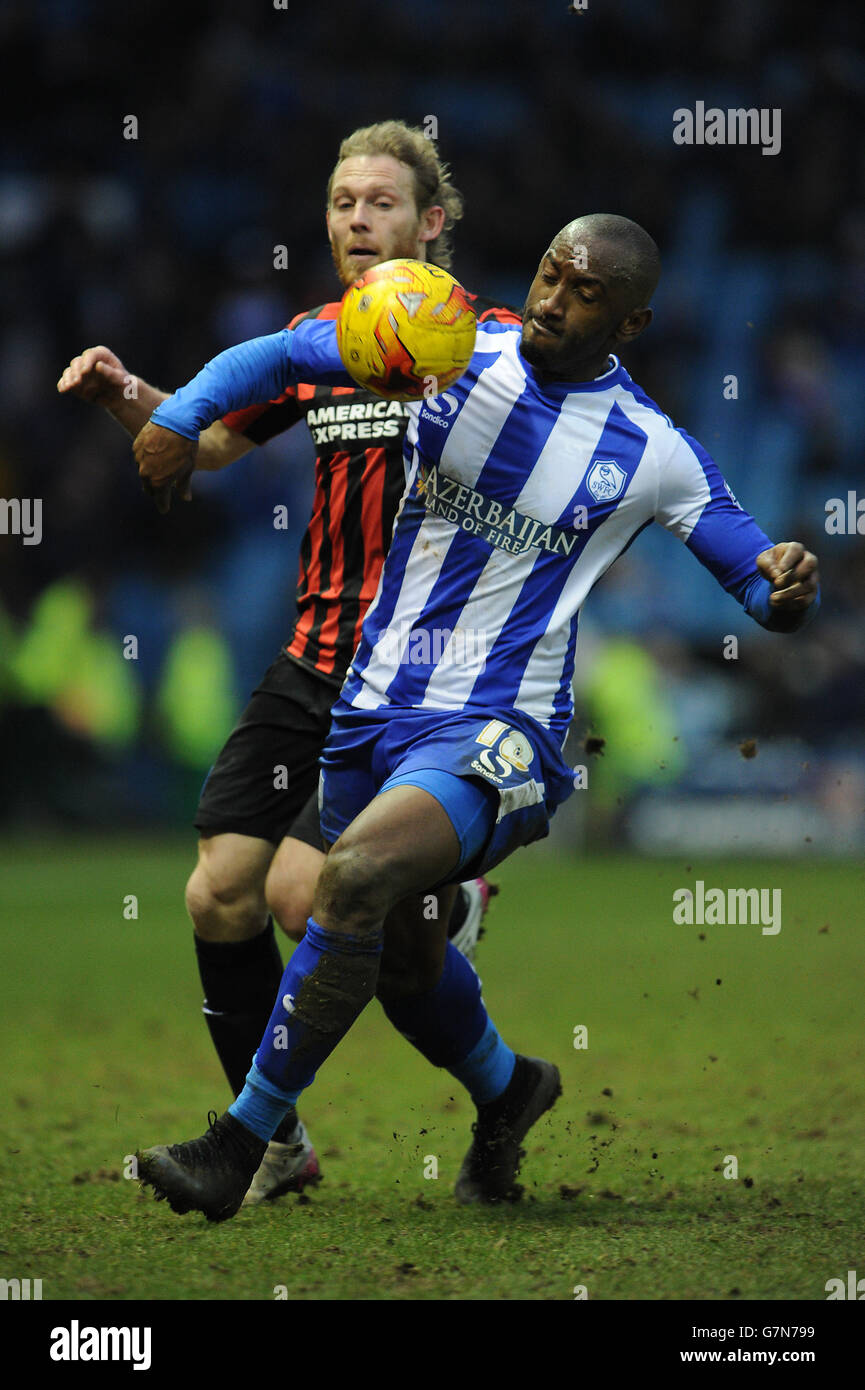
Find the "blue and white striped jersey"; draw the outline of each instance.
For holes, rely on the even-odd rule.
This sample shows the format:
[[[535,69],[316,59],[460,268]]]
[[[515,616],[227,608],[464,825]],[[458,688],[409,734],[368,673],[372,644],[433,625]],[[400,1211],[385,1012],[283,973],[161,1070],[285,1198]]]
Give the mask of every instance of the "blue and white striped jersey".
[[[653,519],[681,538],[727,590],[765,625],[773,625],[767,602],[770,585],[756,572],[755,557],[773,543],[736,501],[710,456],[647,397],[614,357],[606,374],[583,384],[541,381],[519,352],[520,326],[492,324],[479,327],[475,354],[465,375],[444,394],[414,406],[405,439],[407,483],[392,544],[342,692],[343,701],[358,709],[513,710],[525,712],[562,741],[573,713],[571,692],[579,613],[593,585]],[[330,354],[333,325],[313,323],[309,339],[298,330],[292,345],[293,369],[306,380]]]

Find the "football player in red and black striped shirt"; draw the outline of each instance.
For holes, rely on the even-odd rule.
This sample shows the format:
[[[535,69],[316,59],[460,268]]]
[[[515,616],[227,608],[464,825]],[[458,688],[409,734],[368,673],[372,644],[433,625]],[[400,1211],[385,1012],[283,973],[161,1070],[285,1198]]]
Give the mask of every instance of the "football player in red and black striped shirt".
[[[317,811],[318,758],[330,725],[330,710],[359,639],[362,620],[375,592],[405,480],[402,452],[406,407],[361,389],[298,384],[276,400],[229,416],[202,434],[196,467],[218,470],[304,419],[316,446],[314,507],[301,547],[296,622],[292,636],[264,676],[207,777],[195,822],[200,833],[198,862],[187,886],[186,901],[193,923],[208,1026],[234,1094],[239,1093],[269,1017],[283,969],[269,913],[295,941],[303,936],[323,858]],[[396,121],[355,131],[343,143],[328,188],[327,227],[337,273],[344,287],[381,261],[403,256],[450,265],[449,234],[463,207],[432,140]],[[138,378],[135,394],[128,389],[131,376],[110,349],[96,346],[72,361],[57,387],[103,405],[134,437],[166,394]],[[246,1200],[253,1203],[318,1179],[318,1162],[303,1125],[291,1113],[278,1131]],[[456,944],[468,925],[472,946],[489,889],[483,882],[463,886],[451,927]],[[141,471],[161,510],[168,508],[172,486],[188,497],[188,478],[168,481]],[[520,321],[516,313],[476,298],[477,317]],[[340,304],[335,301],[296,317],[336,318]]]

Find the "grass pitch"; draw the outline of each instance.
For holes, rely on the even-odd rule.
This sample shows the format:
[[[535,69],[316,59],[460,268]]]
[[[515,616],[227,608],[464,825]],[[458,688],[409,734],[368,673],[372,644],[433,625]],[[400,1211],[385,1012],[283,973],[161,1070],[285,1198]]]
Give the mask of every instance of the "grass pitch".
[[[473,1112],[460,1086],[419,1058],[371,1005],[300,1104],[322,1162],[324,1181],[308,1200],[291,1197],[214,1227],[195,1214],[180,1219],[124,1177],[126,1158],[139,1146],[190,1138],[205,1130],[207,1109],[224,1110],[229,1096],[200,1015],[200,991],[181,891],[195,851],[192,838],[175,840],[20,842],[0,854],[3,954],[0,1023],[3,1088],[0,1153],[0,1276],[43,1280],[43,1299],[574,1299],[577,1287],[601,1300],[825,1300],[825,1282],[862,1264],[863,1186],[861,981],[863,869],[858,863],[648,861],[625,857],[563,860],[540,848],[520,853],[493,876],[502,884],[478,958],[486,1001],[503,1035],[516,1049],[552,1058],[562,1070],[564,1095],[529,1136],[521,1203],[485,1211],[456,1207],[451,1188],[467,1145]],[[754,926],[678,926],[673,924],[672,892],[701,878],[708,886],[781,888],[784,925],[775,937]]]

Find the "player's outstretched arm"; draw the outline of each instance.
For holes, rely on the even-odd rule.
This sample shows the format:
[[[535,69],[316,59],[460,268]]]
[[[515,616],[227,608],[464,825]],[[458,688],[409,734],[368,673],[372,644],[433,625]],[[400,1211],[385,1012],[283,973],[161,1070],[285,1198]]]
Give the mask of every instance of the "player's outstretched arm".
[[[727,590],[737,598],[751,618],[770,631],[793,633],[806,625],[818,610],[820,596],[817,558],[798,541],[776,543],[759,552],[753,560],[747,562],[747,548],[743,557],[739,549],[744,541],[746,548],[749,534],[768,540],[748,514],[741,511],[736,520],[738,533],[726,553],[715,538],[711,541],[708,558],[698,545],[693,545],[695,552]]]
[[[274,399],[298,379],[341,385],[355,385],[343,366],[336,347],[335,325],[331,322],[307,321],[296,328],[257,338],[227,349],[209,362],[190,382],[160,404],[135,439],[133,450],[145,488],[153,494],[160,511],[168,510],[172,488],[188,497],[189,479],[196,466],[199,434],[228,413]]]
[[[714,461],[695,439],[678,429],[674,446],[660,474],[656,519],[684,540],[689,549],[758,624],[771,631],[793,633],[806,625],[818,611],[820,599],[817,558],[796,541],[773,543],[750,514],[743,509],[725,482]]]
[[[188,500],[190,475],[196,469],[200,434],[230,411],[276,397],[290,380],[291,357],[288,345],[292,335],[287,329],[278,334],[250,341],[226,350],[213,359],[185,386],[161,402],[135,438],[133,451],[145,489],[153,495],[160,512],[169,510],[172,489]]]

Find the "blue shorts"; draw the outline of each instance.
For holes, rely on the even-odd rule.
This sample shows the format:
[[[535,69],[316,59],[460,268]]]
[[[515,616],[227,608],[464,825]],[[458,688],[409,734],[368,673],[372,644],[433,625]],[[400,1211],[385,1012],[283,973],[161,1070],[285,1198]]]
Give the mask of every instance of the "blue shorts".
[[[513,711],[476,713],[381,709],[360,710],[336,701],[331,729],[321,757],[320,807],[322,837],[333,843],[376,796],[394,786],[409,784],[426,788],[446,810],[460,842],[461,859],[449,879],[457,881],[485,873],[518,848],[548,835],[552,811],[573,789],[573,774],[564,764],[554,736],[526,716],[515,725]]]

